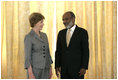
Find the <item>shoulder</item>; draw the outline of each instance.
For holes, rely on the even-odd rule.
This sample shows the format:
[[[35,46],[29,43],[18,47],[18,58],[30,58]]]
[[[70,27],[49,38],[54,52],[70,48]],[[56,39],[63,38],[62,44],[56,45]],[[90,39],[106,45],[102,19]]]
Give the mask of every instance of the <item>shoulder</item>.
[[[81,27],[78,27],[78,29],[81,33],[85,34],[86,33],[87,34],[88,33],[87,30]]]
[[[66,28],[61,30],[58,32],[63,32],[67,30]]]
[[[87,32],[87,30],[79,26],[77,26],[78,29],[83,32]]]
[[[32,34],[29,33],[25,35],[24,40],[31,40]]]
[[[60,30],[58,34],[62,34],[68,29],[63,29],[61,30]]]

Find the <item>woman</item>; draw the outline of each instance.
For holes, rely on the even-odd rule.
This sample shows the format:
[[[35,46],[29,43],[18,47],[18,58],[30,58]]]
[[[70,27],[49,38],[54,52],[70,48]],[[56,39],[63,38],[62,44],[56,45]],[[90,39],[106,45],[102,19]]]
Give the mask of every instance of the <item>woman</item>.
[[[32,79],[46,79],[50,78],[52,74],[51,65],[53,63],[50,55],[49,46],[47,36],[45,33],[41,32],[42,29],[44,25],[43,20],[44,20],[44,16],[42,14],[38,13],[32,13],[29,18],[29,21],[32,28],[30,32],[26,35],[24,40],[25,60],[25,68],[27,71],[27,78]]]

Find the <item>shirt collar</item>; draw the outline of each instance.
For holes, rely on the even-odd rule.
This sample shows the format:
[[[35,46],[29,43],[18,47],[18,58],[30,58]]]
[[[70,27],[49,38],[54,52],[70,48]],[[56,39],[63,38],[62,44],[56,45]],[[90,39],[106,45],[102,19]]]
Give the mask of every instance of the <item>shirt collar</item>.
[[[76,26],[75,24],[71,29],[70,27],[71,31],[74,31]]]

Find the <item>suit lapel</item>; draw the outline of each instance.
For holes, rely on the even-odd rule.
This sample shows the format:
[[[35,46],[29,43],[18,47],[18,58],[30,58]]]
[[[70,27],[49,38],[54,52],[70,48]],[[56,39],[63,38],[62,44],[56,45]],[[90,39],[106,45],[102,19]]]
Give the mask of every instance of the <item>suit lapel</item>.
[[[37,39],[42,42],[44,42],[42,33],[40,31],[40,38],[31,28],[31,34]]]
[[[78,33],[78,26],[76,24],[76,27],[70,40],[69,46],[67,47],[71,46],[71,45],[75,38]]]
[[[63,36],[64,42],[63,42],[65,47],[67,48],[66,37],[67,28],[66,30],[65,28]]]

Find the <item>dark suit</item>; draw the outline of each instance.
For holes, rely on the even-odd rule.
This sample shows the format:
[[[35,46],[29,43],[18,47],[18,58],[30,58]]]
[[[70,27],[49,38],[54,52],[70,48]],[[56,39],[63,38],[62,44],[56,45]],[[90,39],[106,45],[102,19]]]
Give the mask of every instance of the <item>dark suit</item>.
[[[76,27],[71,38],[70,42],[68,47],[67,48],[66,39],[66,35],[67,29],[64,29],[59,32],[57,39],[57,45],[55,55],[55,68],[60,67],[61,67],[61,78],[80,78],[84,78],[84,75],[80,77],[79,77],[79,73],[77,72],[79,72],[81,68],[88,69],[89,55],[89,51],[88,38],[88,34],[86,30],[82,28],[81,28],[76,25]]]

